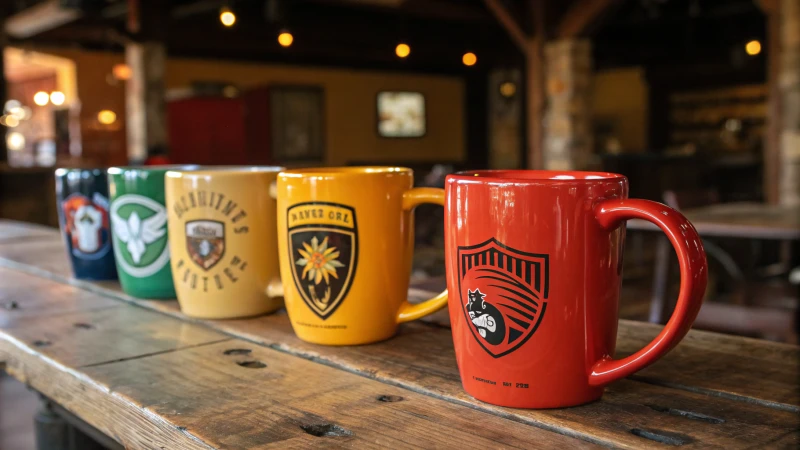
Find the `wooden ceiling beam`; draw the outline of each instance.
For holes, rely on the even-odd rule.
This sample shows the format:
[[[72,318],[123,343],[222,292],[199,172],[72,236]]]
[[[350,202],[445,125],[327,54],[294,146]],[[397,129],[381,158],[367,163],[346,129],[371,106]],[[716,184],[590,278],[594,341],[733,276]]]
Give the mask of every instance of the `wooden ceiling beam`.
[[[613,6],[620,3],[620,0],[576,0],[570,7],[561,19],[556,32],[556,37],[560,39],[566,39],[584,36],[588,33],[589,28],[597,22],[599,18],[609,10]]]
[[[525,54],[529,53],[530,39],[517,21],[512,16],[506,7],[498,0],[483,0],[485,5],[495,17],[509,35],[516,46]]]
[[[754,0],[754,2],[762,11],[765,15],[769,15],[773,14],[777,12],[779,7],[779,0]]]

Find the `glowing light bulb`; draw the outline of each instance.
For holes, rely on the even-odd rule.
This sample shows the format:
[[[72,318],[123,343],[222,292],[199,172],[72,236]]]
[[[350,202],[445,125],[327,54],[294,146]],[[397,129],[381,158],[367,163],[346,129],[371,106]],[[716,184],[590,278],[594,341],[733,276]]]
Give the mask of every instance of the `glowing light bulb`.
[[[513,96],[516,92],[516,85],[512,82],[508,81],[504,82],[500,85],[499,91],[504,97],[509,98]]]
[[[398,57],[402,58],[406,58],[410,53],[410,46],[404,43],[401,43],[396,46],[395,52]]]
[[[288,47],[292,45],[294,39],[292,34],[288,32],[281,32],[278,36],[278,41],[280,45],[284,47]]]
[[[127,64],[121,63],[119,64],[115,64],[112,68],[112,73],[114,77],[118,80],[126,80],[130,79],[132,75],[132,70]]]
[[[47,105],[49,101],[49,97],[50,97],[48,93],[43,91],[36,92],[33,99],[35,104],[39,106],[43,106]]]
[[[98,114],[97,118],[100,123],[104,125],[109,125],[113,124],[116,120],[117,116],[113,111],[109,110],[101,110]]]
[[[750,40],[745,46],[746,53],[751,56],[754,56],[760,54],[761,50],[761,43],[757,40]]]
[[[63,92],[59,91],[52,91],[49,97],[50,102],[57,106],[63,105],[63,104],[65,100],[65,95]]]
[[[234,25],[237,19],[235,14],[227,7],[223,7],[220,11],[220,15],[219,17],[222,24],[227,27],[230,27]]]
[[[26,141],[24,135],[18,132],[12,132],[7,136],[6,140],[7,148],[13,151],[20,151],[24,149]]]
[[[474,53],[470,52],[466,52],[462,57],[462,63],[466,66],[471,66],[475,65],[477,61],[477,57]]]

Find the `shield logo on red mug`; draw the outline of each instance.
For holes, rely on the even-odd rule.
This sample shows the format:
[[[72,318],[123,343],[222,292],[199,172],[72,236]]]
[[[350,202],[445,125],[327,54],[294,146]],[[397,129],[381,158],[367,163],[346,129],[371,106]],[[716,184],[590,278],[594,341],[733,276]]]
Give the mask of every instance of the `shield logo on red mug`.
[[[479,244],[458,247],[458,269],[459,291],[462,308],[468,327],[477,341],[486,352],[496,358],[512,353],[528,341],[538,328],[545,314],[547,304],[549,277],[549,255],[524,252],[505,245],[493,238]]]
[[[192,261],[204,270],[209,270],[221,260],[225,251],[225,234],[224,223],[211,220],[196,220],[185,223],[187,251]]]

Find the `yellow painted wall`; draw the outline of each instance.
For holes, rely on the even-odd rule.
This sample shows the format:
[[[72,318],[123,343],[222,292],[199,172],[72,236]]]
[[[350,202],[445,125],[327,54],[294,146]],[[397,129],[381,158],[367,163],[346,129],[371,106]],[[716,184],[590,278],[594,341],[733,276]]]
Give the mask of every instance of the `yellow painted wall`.
[[[616,135],[620,142],[624,152],[640,152],[646,150],[647,144],[648,118],[648,88],[645,81],[643,69],[638,67],[605,70],[596,72],[593,81],[593,115],[599,119],[611,119],[615,126]]]
[[[193,81],[229,82],[243,88],[272,84],[302,84],[317,85],[324,88],[326,162],[332,166],[356,160],[421,162],[419,161],[458,160],[465,159],[464,98],[464,83],[460,78],[452,77],[384,72],[290,66],[174,58],[168,60],[166,74],[166,89],[186,87]],[[94,117],[100,109],[107,108],[115,110],[124,122],[124,86],[109,86],[105,78],[115,63],[124,61],[123,55],[117,54],[58,49],[45,51],[75,60],[78,79],[78,93],[83,105],[82,117]],[[376,129],[376,95],[379,90],[409,90],[420,91],[426,96],[427,134],[423,138],[407,139],[388,139],[378,137]]]

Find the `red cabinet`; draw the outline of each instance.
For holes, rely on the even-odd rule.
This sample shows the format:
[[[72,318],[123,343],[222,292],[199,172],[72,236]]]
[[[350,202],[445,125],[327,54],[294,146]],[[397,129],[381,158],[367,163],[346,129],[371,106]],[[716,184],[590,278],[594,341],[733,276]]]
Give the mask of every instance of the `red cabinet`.
[[[196,97],[170,101],[167,105],[170,160],[174,163],[183,164],[208,164],[212,165],[265,164],[270,163],[269,140],[268,104],[264,90],[255,90],[236,98],[212,97]]]

